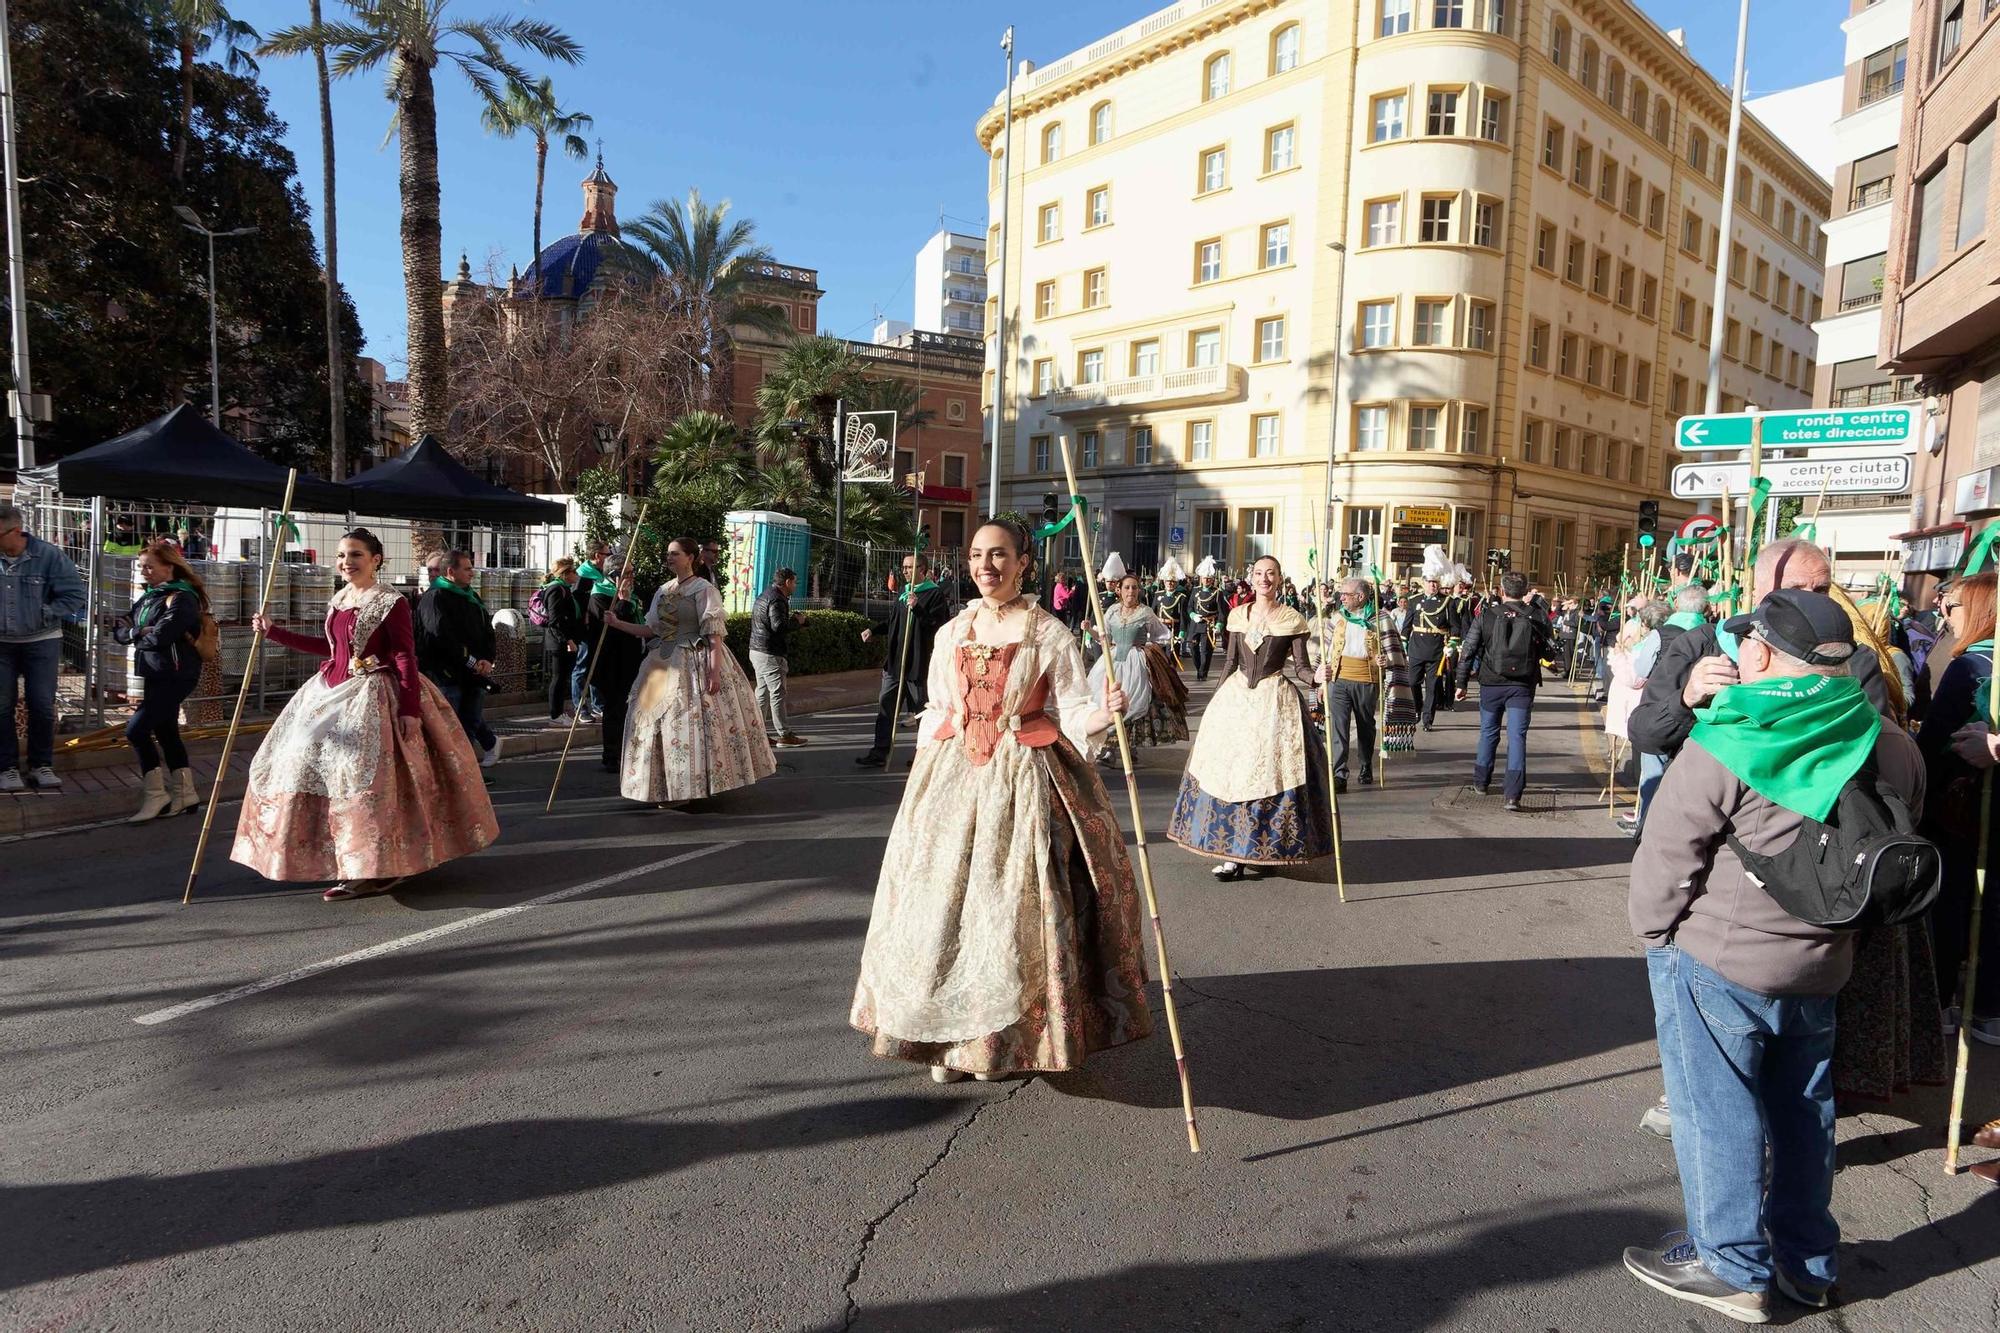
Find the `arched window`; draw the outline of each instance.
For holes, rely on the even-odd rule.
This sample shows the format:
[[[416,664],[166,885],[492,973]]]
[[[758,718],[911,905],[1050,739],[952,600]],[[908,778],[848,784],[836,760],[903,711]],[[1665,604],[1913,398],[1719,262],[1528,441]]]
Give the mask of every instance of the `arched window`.
[[[1279,28],[1272,34],[1270,48],[1270,73],[1274,75],[1289,71],[1298,65],[1300,53],[1300,28],[1295,22]]]
[[[1571,42],[1571,30],[1568,21],[1558,13],[1551,16],[1549,35],[1549,58],[1554,65],[1566,71],[1568,67]]]
[[[1624,68],[1616,59],[1611,59],[1607,65],[1604,99],[1613,109],[1622,109],[1626,90],[1626,76]]]
[[[1587,37],[1580,43],[1576,74],[1579,82],[1586,88],[1596,92],[1600,52],[1595,40]]]
[[[1203,101],[1218,99],[1228,94],[1230,88],[1230,56],[1228,52],[1222,52],[1210,57],[1204,64]]]
[[[1629,116],[1633,123],[1643,129],[1647,123],[1649,104],[1649,89],[1643,80],[1634,79],[1632,85]]]
[[[1671,105],[1664,95],[1655,102],[1653,117],[1652,134],[1656,141],[1664,145],[1670,144],[1672,111]]]
[[[1062,126],[1059,121],[1043,128],[1041,144],[1041,160],[1044,164],[1056,161],[1062,156]]]
[[[1112,133],[1112,107],[1109,101],[1097,103],[1091,110],[1089,122],[1089,141],[1091,145],[1098,145],[1108,141]]]

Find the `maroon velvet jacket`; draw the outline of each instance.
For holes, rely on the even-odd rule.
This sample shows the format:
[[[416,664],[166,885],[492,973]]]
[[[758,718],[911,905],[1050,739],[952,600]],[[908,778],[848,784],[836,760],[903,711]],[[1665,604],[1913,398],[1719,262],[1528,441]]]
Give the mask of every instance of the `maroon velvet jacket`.
[[[383,669],[393,673],[397,696],[397,711],[400,717],[420,717],[421,696],[414,643],[413,621],[407,600],[400,597],[358,656],[377,658]],[[327,623],[332,641],[323,633],[306,633],[273,625],[269,635],[271,640],[289,649],[326,658],[318,673],[328,687],[340,685],[348,679],[350,658],[357,656],[350,641],[358,613],[350,608],[332,612]]]

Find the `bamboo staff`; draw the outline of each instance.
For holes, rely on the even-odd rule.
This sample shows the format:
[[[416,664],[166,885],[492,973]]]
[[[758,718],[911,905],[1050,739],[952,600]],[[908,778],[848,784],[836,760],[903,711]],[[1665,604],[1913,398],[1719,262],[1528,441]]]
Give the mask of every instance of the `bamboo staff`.
[[[241,724],[251,684],[254,678],[258,652],[264,637],[262,631],[254,628],[235,705],[219,758],[210,798],[206,808],[184,891],[182,905],[190,905],[217,808],[220,802],[235,738]],[[282,553],[284,526],[289,523],[298,472],[296,468],[290,468],[288,474],[283,500],[267,556],[267,565],[257,615],[261,620],[267,613],[277,566]]]
[[[1390,672],[1385,662],[1379,673],[1378,698],[1376,726],[1376,744],[1378,749],[1376,775],[1378,788],[1386,788],[1386,773],[1389,751],[1387,731],[1387,713],[1390,690]],[[1370,608],[1374,615],[1386,617],[1387,613],[1384,609],[1383,585],[1379,575],[1374,581],[1374,605]],[[1386,639],[1383,648],[1386,654]]]
[[[1134,762],[1123,715],[1111,714],[1122,765],[1135,838],[1136,857],[1155,942],[1163,998],[1183,1104],[1184,1117],[1190,1152],[1201,1151],[1186,1058],[1172,986],[1172,977],[1151,869]],[[1058,434],[1070,496],[1079,495],[1071,443],[1067,432]],[[1102,604],[1092,587],[1088,603],[1100,641],[1110,644]],[[1079,522],[1074,525],[1085,570],[1096,570],[1086,523]],[[1115,678],[1107,660],[1106,688]]]
[[[905,589],[905,607],[903,631],[900,637],[896,693],[892,702],[891,724],[887,748],[884,753],[884,772],[889,771],[900,719],[911,640],[915,631],[914,617],[917,574],[922,570],[923,560],[921,523],[919,522],[916,542],[912,549],[912,570],[909,582]],[[919,505],[926,473],[911,474]]]
[[[1321,683],[1323,719],[1325,730],[1326,785],[1329,801],[1339,902],[1346,903],[1341,831],[1335,779],[1331,730],[1333,724],[1332,709],[1333,648],[1329,624],[1338,610],[1337,587],[1331,601],[1326,600],[1325,586],[1329,581],[1331,561],[1329,556],[1332,530],[1330,519],[1323,530],[1321,557],[1328,560],[1328,570],[1321,572],[1323,604],[1320,609],[1321,664],[1324,678]]]
[[[1995,792],[1994,767],[1987,767],[1983,778],[1977,861],[1970,917],[1970,943],[1963,974],[1964,978],[1945,1162],[1946,1174],[1956,1174],[1961,1170],[1958,1159],[1963,1123],[1963,1106],[1969,1071],[1970,1047],[1969,1032],[1975,1010],[1979,966],[1984,894],[1987,886],[1987,869],[1992,837],[1992,806]],[[2000,715],[2000,671],[1990,678],[1987,695],[1987,720],[1989,724]]]
[[[545,809],[545,813],[552,811],[584,702],[588,699],[590,686],[602,657],[609,630],[608,622],[601,620],[599,637],[588,664],[582,689],[573,704],[571,717]],[[626,549],[620,572],[621,579],[629,572],[643,528],[644,517],[651,502],[650,496],[642,499]],[[616,596],[614,591],[613,602],[615,606]]]

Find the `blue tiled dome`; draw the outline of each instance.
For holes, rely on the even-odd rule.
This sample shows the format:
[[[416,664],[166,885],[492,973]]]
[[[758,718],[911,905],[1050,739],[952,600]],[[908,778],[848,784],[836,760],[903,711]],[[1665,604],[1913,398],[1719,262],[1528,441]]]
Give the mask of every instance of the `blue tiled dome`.
[[[522,289],[545,298],[579,298],[588,293],[601,277],[642,275],[650,270],[650,262],[641,250],[606,231],[588,231],[561,237],[543,249],[528,274],[522,278]]]

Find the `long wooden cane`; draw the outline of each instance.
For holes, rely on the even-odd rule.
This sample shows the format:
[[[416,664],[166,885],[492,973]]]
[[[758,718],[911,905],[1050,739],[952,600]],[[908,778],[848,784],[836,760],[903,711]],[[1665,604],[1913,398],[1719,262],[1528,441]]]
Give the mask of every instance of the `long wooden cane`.
[[[903,700],[911,639],[915,632],[915,572],[920,568],[922,559],[921,547],[913,548],[913,574],[911,584],[906,590],[904,622],[900,639],[896,694],[893,700],[888,746],[884,754],[884,772],[889,771],[897,730],[900,724],[901,704]]]
[[[571,717],[545,809],[545,814],[552,811],[579,720],[607,640],[609,627],[608,622],[601,619],[599,636],[586,670],[586,675],[578,697],[572,704]],[[651,500],[649,496],[642,500],[631,534],[626,544],[626,551],[621,568],[621,577],[629,570],[643,531],[643,521]],[[617,601],[614,588],[613,605]]]
[[[254,629],[246,660],[238,696],[220,754],[213,784],[184,891],[182,905],[190,905],[217,808],[220,802],[235,738],[240,727],[255,669],[259,649],[265,635]],[[288,473],[283,502],[272,539],[257,615],[260,619],[266,615],[275,577],[275,570],[282,554],[284,528],[289,521],[298,473],[294,467]]]
[[[1987,884],[1987,864],[1992,845],[1991,813],[1994,796],[1994,768],[1987,767],[1983,780],[1978,855],[1970,917],[1970,941],[1965,968],[1945,1163],[1946,1174],[1956,1174],[1961,1170],[1958,1159],[1963,1123],[1963,1105],[1968,1078],[1970,1055],[1969,1029],[1974,1017],[1979,967],[1984,895]],[[1989,722],[2000,714],[2000,672],[1996,672],[1989,681],[1987,715]]]
[[[1201,1149],[1186,1058],[1172,986],[1172,977],[1152,874],[1134,762],[1123,715],[1111,714],[1123,769],[1134,833],[1137,860],[1155,942],[1163,998],[1183,1104],[1184,1117],[1190,1152],[1199,1153]],[[1079,495],[1069,434],[1058,433],[1070,496]],[[1086,523],[1073,524],[1080,547],[1081,558],[1086,569],[1096,568]],[[1102,605],[1093,590],[1088,602],[1100,641],[1108,645],[1109,638]],[[1114,678],[1107,661],[1107,687]]]
[[[1322,680],[1321,685],[1326,767],[1326,789],[1328,793],[1339,902],[1346,903],[1341,829],[1335,777],[1331,731],[1333,724],[1332,708],[1333,656],[1330,623],[1337,611],[1338,601],[1333,599],[1321,607],[1320,623]],[[1323,529],[1322,553],[1330,551],[1332,529],[1330,524]]]

